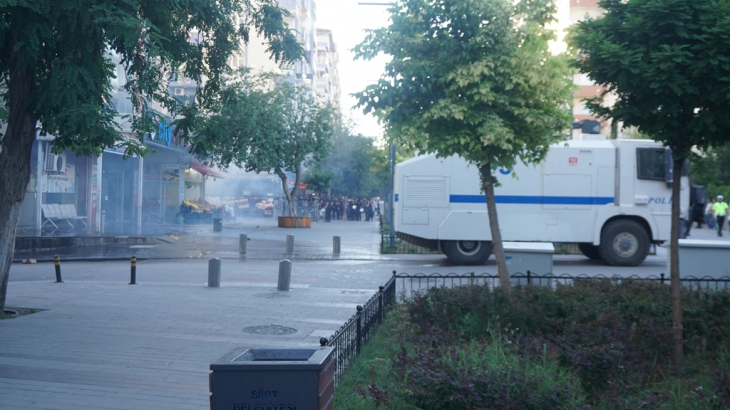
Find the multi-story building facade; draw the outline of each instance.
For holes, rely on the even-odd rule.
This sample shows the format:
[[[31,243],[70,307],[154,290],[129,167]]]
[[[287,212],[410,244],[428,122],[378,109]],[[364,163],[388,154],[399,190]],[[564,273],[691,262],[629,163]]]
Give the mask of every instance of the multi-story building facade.
[[[315,60],[317,51],[316,4],[314,0],[279,0],[279,6],[290,12],[291,16],[285,19],[290,29],[294,30],[298,39],[305,51],[305,58],[288,67],[280,67],[271,59],[263,40],[253,33],[248,44],[242,46],[240,52],[235,54],[229,61],[229,66],[235,69],[247,67],[253,70],[262,72],[271,71],[278,72],[286,76],[289,81],[294,84],[309,87],[314,93]],[[245,19],[246,15],[238,17]]]
[[[317,45],[315,83],[315,90],[325,101],[337,107],[340,106],[341,91],[340,86],[338,66],[338,53],[336,44],[334,43],[332,31],[327,29],[317,29]]]
[[[596,120],[600,122],[601,133],[607,136],[611,134],[611,125],[609,121],[599,119],[588,110],[585,104],[586,100],[592,98],[600,96],[603,91],[602,87],[595,85],[587,75],[578,73],[574,77],[574,83],[580,88],[573,95],[573,114],[575,122],[581,122],[585,120]],[[599,0],[562,0],[560,5],[564,11],[567,7],[567,13],[563,13],[558,17],[567,18],[568,22],[561,22],[563,27],[569,27],[588,17],[593,18],[599,18],[603,15],[603,11],[598,4]],[[614,99],[611,95],[607,95],[604,99],[604,104],[609,105],[613,104]],[[574,132],[574,138],[580,138],[581,132]]]
[[[176,223],[183,199],[205,199],[205,177],[223,177],[219,173],[198,163],[188,152],[187,146],[179,142],[165,118],[162,108],[152,101],[151,107],[160,113],[163,119],[155,132],[141,138],[151,153],[145,157],[125,157],[124,148],[106,147],[100,156],[81,157],[68,150],[57,154],[52,152],[53,136],[36,135],[31,160],[31,177],[21,209],[18,225],[18,236],[74,235],[125,235],[146,233],[159,234],[164,224]],[[126,138],[137,138],[131,128],[129,116],[134,112],[130,96],[123,88],[126,75],[118,57],[111,55],[117,75],[112,80],[113,91],[111,102],[117,112],[116,121],[119,132]],[[58,206],[72,206],[78,218],[59,224],[51,223],[46,212],[52,212]],[[170,92],[181,100],[194,97],[195,83],[185,79],[180,79],[171,86]]]

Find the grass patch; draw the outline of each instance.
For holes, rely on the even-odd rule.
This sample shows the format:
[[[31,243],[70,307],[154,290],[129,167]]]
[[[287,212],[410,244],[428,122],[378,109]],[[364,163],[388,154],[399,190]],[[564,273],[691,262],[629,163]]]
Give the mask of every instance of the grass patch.
[[[416,297],[395,309],[346,374],[335,393],[335,409],[465,409],[699,409],[716,410],[730,408],[730,292],[683,293],[686,363],[678,368],[671,363],[671,299],[668,287],[657,284],[634,281],[588,280],[555,289],[533,286],[514,288],[511,301],[499,289],[477,286],[452,289],[436,289]]]

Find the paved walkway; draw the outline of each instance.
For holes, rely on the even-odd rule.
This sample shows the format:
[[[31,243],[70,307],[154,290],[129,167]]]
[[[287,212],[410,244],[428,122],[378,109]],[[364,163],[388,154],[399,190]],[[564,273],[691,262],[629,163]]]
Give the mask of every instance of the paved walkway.
[[[284,256],[286,237],[290,234],[295,236],[295,252],[294,259],[333,259],[332,248],[333,236],[341,236],[341,254],[338,258],[367,260],[378,259],[389,259],[380,255],[380,245],[379,222],[338,221],[314,223],[311,229],[290,229],[278,228],[272,218],[252,218],[226,223],[222,232],[213,232],[211,225],[206,229],[187,233],[159,236],[156,245],[136,245],[118,244],[105,246],[69,248],[58,251],[40,251],[24,252],[16,251],[14,258],[18,262],[23,259],[52,260],[54,255],[59,255],[65,260],[94,260],[127,259],[133,254],[140,259],[183,259],[216,257],[238,259],[239,234],[247,234],[249,239],[247,243],[248,259],[275,259]]]
[[[174,242],[154,248],[135,248],[152,252],[166,249],[173,254],[175,244],[186,243],[179,255],[197,246],[200,259],[143,261],[138,266],[138,285],[129,285],[129,265],[121,262],[63,262],[62,269],[65,283],[54,283],[52,264],[12,265],[7,306],[46,309],[41,312],[0,322],[0,409],[209,409],[208,376],[210,363],[236,347],[318,347],[320,337],[330,337],[391,275],[386,263],[365,261],[377,255],[379,243],[378,225],[352,222],[320,223],[311,229],[283,230],[254,220],[225,229],[221,234],[207,233],[196,235],[197,240]],[[295,252],[303,256],[327,256],[330,260],[295,260],[291,292],[276,291],[278,261],[283,253],[285,237],[290,233],[296,234]],[[207,258],[214,255],[231,257],[223,261],[222,288],[207,288]],[[250,231],[252,260],[237,261],[238,233]],[[331,259],[332,234],[340,234],[343,239],[343,259]],[[259,333],[246,333],[243,328],[259,326]],[[367,264],[378,263],[377,269]]]
[[[356,305],[364,303],[389,277],[394,266],[412,273],[495,271],[493,259],[483,267],[453,267],[441,256],[380,256],[378,223],[340,221],[315,224],[312,229],[287,230],[276,228],[271,220],[250,220],[227,225],[222,233],[204,232],[188,237],[166,237],[167,241],[150,248],[119,247],[105,253],[123,259],[132,254],[170,257],[139,262],[137,286],[129,285],[129,265],[125,262],[63,262],[64,284],[53,283],[53,264],[12,265],[8,293],[8,306],[45,309],[32,315],[0,321],[0,409],[209,409],[208,379],[210,363],[235,347],[316,347],[320,337],[328,337],[355,313]],[[666,271],[666,249],[662,248],[640,268],[607,268],[580,256],[556,256],[557,272],[586,273],[654,274]],[[278,258],[282,258],[286,234],[296,234],[291,292],[276,292]],[[221,289],[206,288],[207,257],[224,257]],[[238,234],[249,234],[249,260],[237,260]],[[333,235],[342,236],[342,256],[334,259],[330,253]],[[693,229],[692,238],[715,239],[713,231]],[[242,329],[258,325],[263,334],[247,333]],[[111,259],[103,252],[93,256],[98,260]],[[282,327],[296,330],[290,334],[278,334]]]

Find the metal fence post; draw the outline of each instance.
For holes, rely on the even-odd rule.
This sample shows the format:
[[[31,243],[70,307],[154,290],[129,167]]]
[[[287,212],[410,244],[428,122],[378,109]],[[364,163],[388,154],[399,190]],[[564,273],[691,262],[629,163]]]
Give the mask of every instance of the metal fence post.
[[[129,282],[130,285],[136,285],[136,265],[137,259],[136,261],[136,256],[132,256],[131,259],[130,284]]]
[[[357,307],[357,312],[356,339],[356,354],[360,354],[361,350],[362,332],[362,314],[363,308],[360,304]]]
[[[220,258],[209,258],[208,282],[208,287],[220,287],[221,262]]]
[[[280,291],[290,291],[291,271],[292,265],[291,261],[285,259],[280,261],[279,266],[278,284],[277,289]]]
[[[660,283],[663,285],[665,281],[665,275],[666,274],[662,273],[660,275]]]
[[[379,313],[380,311],[379,323],[382,323],[384,318],[384,305],[383,301],[384,295],[384,286],[379,286]]]
[[[335,255],[339,255],[341,252],[341,240],[340,236],[334,236],[333,239],[333,254]]]
[[[56,255],[55,257],[54,255],[54,262],[55,268],[56,282],[54,283],[63,283],[61,271],[60,261],[60,257]]]
[[[531,284],[531,273],[528,269],[527,271],[527,283],[528,285]]]
[[[239,257],[246,257],[247,253],[247,243],[248,237],[247,239],[247,234],[240,234],[239,237]]]
[[[289,234],[291,235],[287,235],[286,242],[286,255],[289,256],[293,255],[294,245],[294,235]]]

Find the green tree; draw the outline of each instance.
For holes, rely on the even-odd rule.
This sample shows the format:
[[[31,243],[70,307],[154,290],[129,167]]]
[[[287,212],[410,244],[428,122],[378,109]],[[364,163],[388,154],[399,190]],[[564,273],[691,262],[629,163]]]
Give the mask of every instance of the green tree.
[[[516,162],[537,163],[544,158],[550,144],[564,137],[572,120],[568,110],[572,88],[571,71],[567,57],[550,55],[547,42],[556,37],[545,26],[553,20],[555,6],[551,0],[441,0],[401,0],[390,9],[392,23],[389,27],[369,32],[364,42],[356,48],[357,56],[368,59],[382,53],[392,57],[381,80],[358,95],[360,106],[379,115],[393,141],[400,145],[445,157],[457,154],[478,167],[486,200],[493,246],[502,285],[508,287],[510,282],[503,250],[494,193],[496,179],[492,173],[493,167],[513,168]]]
[[[289,14],[277,6],[276,0],[155,0],[0,0],[0,95],[3,113],[0,117],[7,120],[7,129],[1,140],[0,163],[0,310],[4,306],[18,216],[30,175],[31,150],[37,126],[41,133],[54,135],[53,150],[71,149],[80,155],[99,155],[105,147],[124,145],[128,154],[144,154],[144,146],[135,139],[126,140],[119,134],[114,109],[110,104],[115,67],[109,53],[114,53],[120,57],[129,80],[124,87],[131,97],[136,113],[131,120],[138,136],[152,130],[153,122],[146,105],[150,101],[157,101],[174,115],[185,115],[188,127],[194,123],[199,105],[204,107],[217,97],[229,55],[248,39],[251,29],[266,39],[270,53],[277,62],[290,63],[303,57],[303,49],[283,20]],[[168,93],[168,80],[179,73],[203,85],[198,89],[196,103],[182,108]],[[236,16],[246,11],[250,17],[245,24],[237,25]]]
[[[718,195],[722,195],[726,198],[730,198],[730,143],[721,146],[708,148],[702,155],[696,155],[691,158],[692,164],[692,173],[695,183],[707,187],[709,198],[714,198]]]
[[[332,107],[316,100],[306,87],[297,87],[270,74],[251,75],[245,74],[230,81],[222,89],[220,99],[207,110],[203,111],[205,117],[195,130],[195,136],[191,141],[191,152],[224,168],[232,164],[249,171],[259,173],[272,171],[280,177],[284,194],[289,205],[290,216],[297,216],[295,203],[302,178],[303,166],[306,162],[316,163],[328,155],[330,134],[336,116]],[[296,176],[293,188],[288,188],[287,171]]]
[[[323,193],[327,192],[331,187],[333,179],[336,178],[336,174],[332,171],[325,169],[319,163],[305,172],[303,180],[309,188],[316,192]]]
[[[588,19],[577,24],[570,43],[577,50],[576,65],[608,93],[616,94],[616,103],[610,107],[603,107],[596,98],[587,104],[591,111],[603,117],[623,121],[625,125],[637,127],[640,132],[662,142],[671,149],[674,160],[673,171],[673,198],[680,198],[680,177],[683,164],[690,157],[692,146],[703,149],[729,140],[727,132],[730,127],[730,55],[730,0],[628,0],[603,0],[598,3],[605,11],[604,17],[596,20]],[[673,307],[675,359],[678,364],[682,361],[682,317],[678,249],[680,218],[680,200],[672,201],[672,218],[670,264]]]
[[[387,182],[387,154],[384,149],[376,148],[374,139],[353,132],[352,125],[339,122],[336,126],[331,138],[332,148],[331,154],[321,163],[322,167],[336,174],[332,182],[332,192],[336,194],[359,197],[370,197],[378,195],[379,191]]]

